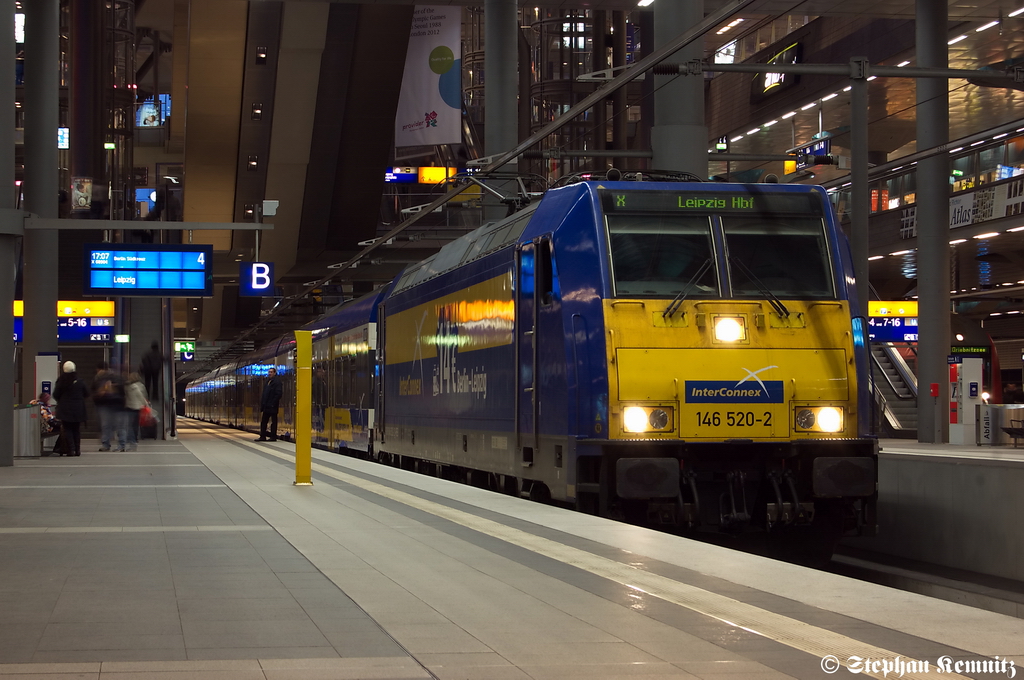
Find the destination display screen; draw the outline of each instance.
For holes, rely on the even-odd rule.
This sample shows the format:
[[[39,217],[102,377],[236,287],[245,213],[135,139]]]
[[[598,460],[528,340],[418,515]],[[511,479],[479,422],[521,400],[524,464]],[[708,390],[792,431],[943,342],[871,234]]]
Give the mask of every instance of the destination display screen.
[[[58,342],[63,343],[107,343],[112,342],[114,333],[114,319],[103,317],[59,317],[58,322]],[[17,343],[23,342],[23,317],[14,317],[13,341]]]
[[[84,251],[85,269],[84,291],[87,295],[114,296],[212,297],[212,245],[202,244],[153,245],[119,244],[86,244]]]
[[[823,202],[819,194],[807,192],[768,192],[749,189],[741,191],[626,191],[601,190],[602,206],[605,212],[668,212],[706,214],[756,214],[775,213],[823,216]]]
[[[914,317],[869,317],[868,328],[870,340],[874,342],[918,342],[918,319]]]

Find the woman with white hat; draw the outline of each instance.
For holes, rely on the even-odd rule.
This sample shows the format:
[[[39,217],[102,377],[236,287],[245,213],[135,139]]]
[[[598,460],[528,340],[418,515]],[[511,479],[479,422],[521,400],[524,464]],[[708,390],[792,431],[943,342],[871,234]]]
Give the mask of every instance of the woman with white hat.
[[[76,371],[76,365],[70,361],[63,363],[63,373],[54,386],[53,396],[57,401],[57,417],[63,423],[65,433],[71,440],[71,452],[67,455],[81,456],[81,424],[86,421],[86,400],[89,395],[89,391],[84,381],[78,379]]]

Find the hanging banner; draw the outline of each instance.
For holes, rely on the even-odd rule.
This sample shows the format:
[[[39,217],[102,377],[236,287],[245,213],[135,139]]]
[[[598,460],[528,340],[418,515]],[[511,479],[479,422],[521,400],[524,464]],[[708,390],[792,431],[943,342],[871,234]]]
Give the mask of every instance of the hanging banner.
[[[414,14],[396,120],[395,143],[397,147],[461,143],[461,6],[416,6]]]

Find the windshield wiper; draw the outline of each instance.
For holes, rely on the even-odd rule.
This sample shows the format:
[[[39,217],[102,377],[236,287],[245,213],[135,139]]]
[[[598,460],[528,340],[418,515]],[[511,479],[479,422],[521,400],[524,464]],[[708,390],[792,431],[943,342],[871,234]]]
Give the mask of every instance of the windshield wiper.
[[[734,256],[730,256],[729,260],[756,285],[760,293],[766,297],[769,303],[780,317],[788,317],[790,313],[783,303],[761,282],[745,264]]]
[[[688,294],[691,288],[700,277],[711,267],[712,260],[708,257],[690,280],[677,295],[672,301],[668,307],[663,313],[663,318],[669,318],[678,310]]]

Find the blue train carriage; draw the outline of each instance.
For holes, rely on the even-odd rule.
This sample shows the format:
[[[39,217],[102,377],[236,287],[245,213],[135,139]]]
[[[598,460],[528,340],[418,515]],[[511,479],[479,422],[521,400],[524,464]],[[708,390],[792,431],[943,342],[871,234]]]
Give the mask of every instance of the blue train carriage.
[[[538,498],[569,502],[586,511],[635,520],[732,531],[825,524],[831,533],[873,526],[877,441],[869,436],[870,408],[863,324],[853,317],[853,273],[848,249],[822,189],[806,186],[613,182],[584,182],[549,191],[540,202],[502,222],[480,228],[405,272],[385,299],[381,316],[382,380],[377,443],[384,455],[484,476],[472,481]]]
[[[373,429],[376,403],[376,381],[377,309],[389,286],[384,287],[334,309],[324,317],[302,328],[312,332],[313,348],[312,385],[312,443],[318,447],[336,451],[366,453],[371,449],[370,433]]]

